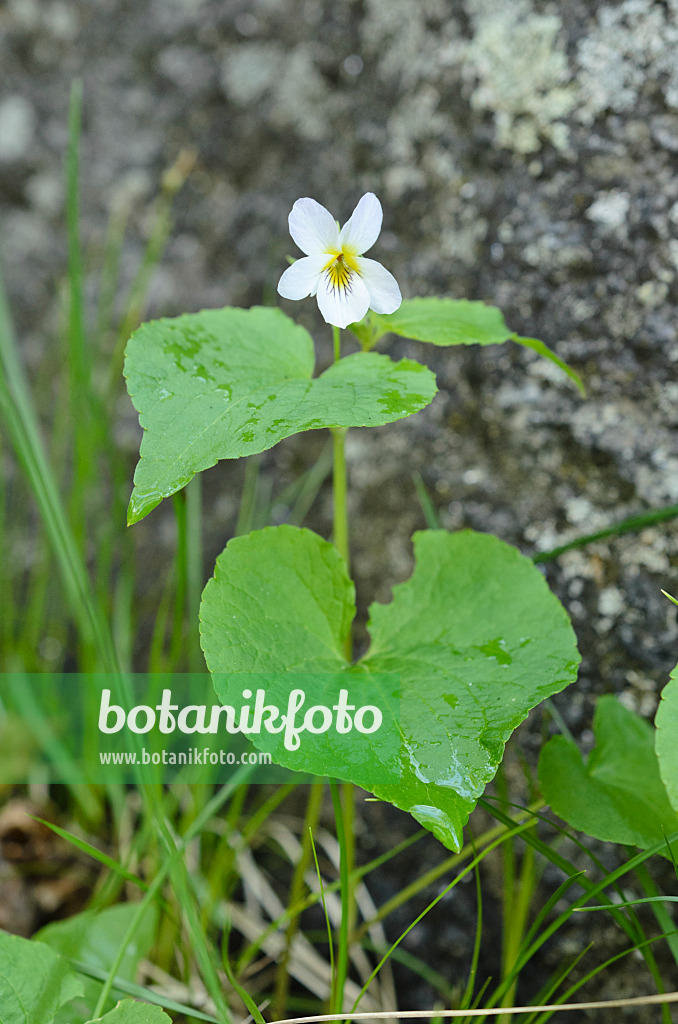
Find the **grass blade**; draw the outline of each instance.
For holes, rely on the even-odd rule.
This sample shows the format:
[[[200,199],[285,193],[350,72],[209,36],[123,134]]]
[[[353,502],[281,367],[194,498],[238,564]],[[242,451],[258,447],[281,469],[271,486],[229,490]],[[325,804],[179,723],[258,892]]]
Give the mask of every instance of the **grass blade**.
[[[550,550],[538,553],[532,557],[534,562],[539,563],[554,560],[564,553],[610,537],[620,536],[633,532],[637,532],[655,524],[668,521],[678,517],[678,505],[671,505],[649,512],[629,517],[611,526],[590,534],[582,536]]]
[[[46,532],[58,563],[66,593],[83,640],[95,644],[101,667],[104,671],[115,673],[119,667],[108,626],[96,601],[70,525],[67,519],[52,470],[47,461],[40,435],[37,419],[19,360],[14,333],[2,283],[0,279],[0,361],[3,372],[0,376],[0,412],[5,422],[18,459],[24,470],[40,512]]]

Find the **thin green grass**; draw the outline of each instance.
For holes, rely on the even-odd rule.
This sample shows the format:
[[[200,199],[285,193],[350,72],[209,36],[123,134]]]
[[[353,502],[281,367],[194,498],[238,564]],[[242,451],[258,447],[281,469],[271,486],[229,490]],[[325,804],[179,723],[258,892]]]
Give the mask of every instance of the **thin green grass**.
[[[540,552],[532,556],[534,563],[544,563],[555,560],[569,551],[583,548],[598,541],[623,536],[630,533],[636,533],[653,526],[678,518],[678,505],[674,504],[631,516],[600,530],[580,536],[554,548]],[[419,503],[428,529],[440,529],[441,525],[435,506],[420,473],[414,472],[412,478]],[[662,591],[670,599],[670,595]]]
[[[69,285],[67,338],[68,342],[69,402],[74,423],[79,424],[73,438],[73,467],[70,482],[69,516],[76,544],[80,553],[84,557],[87,532],[86,497],[93,483],[93,466],[91,441],[94,394],[91,384],[92,362],[85,331],[82,258],[79,230],[79,154],[82,118],[82,82],[77,79],[72,83],[69,110],[69,137],[66,165],[66,213],[68,248],[68,279]]]
[[[0,358],[3,372],[0,376],[0,410],[17,457],[24,470],[39,511],[60,570],[66,594],[83,642],[93,642],[96,649],[100,666],[105,672],[117,673],[119,666],[109,629],[92,589],[72,530],[63,506],[55,479],[46,457],[40,436],[40,431],[18,356],[14,334],[5,299],[4,289],[0,281]]]
[[[249,768],[237,769],[231,782],[221,788],[205,806],[181,839],[177,842],[170,838],[170,852],[158,869],[143,898],[139,901],[138,908],[122,940],[102,988],[93,1017],[99,1016],[107,1002],[124,956],[147,906],[157,898],[168,875],[174,872],[190,841],[199,834],[210,818],[218,813],[240,783],[246,781],[250,773]],[[224,1005],[219,985],[217,1006]],[[212,971],[208,968],[208,981],[212,981]],[[224,1023],[231,1019],[229,1013],[224,1019]],[[213,964],[210,957],[210,969]]]
[[[258,1007],[250,995],[245,986],[241,984],[232,970],[228,953],[228,940],[230,932],[230,927],[225,926],[222,944],[222,963],[227,977],[231,985],[241,998],[249,1011],[251,1018],[258,1024],[267,1024],[261,1013]]]
[[[323,910],[326,926],[331,976],[332,980],[332,992],[336,992],[336,970],[334,954],[334,945],[332,932],[332,928],[328,912],[325,896],[325,892],[319,867],[317,852],[311,831],[309,829],[309,835],[314,862],[319,885],[319,892],[322,903]]]
[[[466,985],[458,1004],[460,1008],[470,1008],[473,1004],[474,993],[478,971],[481,950],[483,923],[483,901],[479,865],[474,870],[474,875],[476,895],[476,924],[474,940]]]
[[[574,994],[614,963],[636,952],[642,952],[643,948],[668,937],[667,935],[659,935],[646,940],[642,943],[637,944],[609,958],[588,972],[581,978],[564,991],[555,1001],[556,1006],[568,1002]],[[546,1024],[557,1010],[550,1010],[526,1017],[526,1024]],[[557,987],[552,985],[542,996],[541,992],[535,1001],[540,1004],[552,1000]],[[671,1016],[669,1004],[665,1003],[661,1007],[663,1018],[667,1024],[671,1024]],[[583,953],[576,958],[559,979],[558,984],[563,980],[566,975],[582,959]],[[590,945],[584,952],[589,951]]]
[[[87,348],[83,294],[83,271],[79,234],[78,186],[81,90],[77,82],[72,91],[67,172],[67,213],[69,248],[68,389],[66,393],[76,431],[73,438],[72,476],[67,515],[40,439],[40,431],[19,361],[4,294],[0,296],[0,348],[4,373],[0,385],[0,403],[19,462],[23,465],[63,578],[78,628],[80,663],[83,669],[104,669],[117,679],[117,685],[128,698],[113,636],[122,641],[123,659],[128,664],[133,660],[131,618],[134,589],[131,579],[129,556],[122,558],[123,570],[113,591],[117,596],[117,627],[112,635],[102,603],[111,589],[107,581],[116,565],[110,525],[98,550],[96,584],[92,585],[83,559],[88,507],[92,489],[92,466],[101,459],[115,462],[116,455],[105,432],[96,421],[97,401],[90,384],[92,354]],[[159,835],[167,848],[166,870],[171,877],[177,903],[182,908],[195,959],[222,1020],[228,1020],[229,1012],[219,981],[216,956],[199,921],[190,880],[182,860],[175,857],[176,847],[160,803],[147,788],[145,818],[155,826],[147,836],[155,845]],[[186,493],[177,576],[181,598],[178,622],[188,616],[195,625],[201,584],[200,484]],[[175,181],[166,187],[159,217],[118,336],[124,342],[132,322],[140,314],[151,273],[163,249],[169,225],[169,199],[180,182]],[[32,616],[31,635],[38,635],[45,623],[48,570],[46,563],[32,579],[31,602]],[[98,1015],[107,1003],[131,934],[130,930],[103,985],[94,1015]],[[183,656],[192,668],[199,664],[197,630],[189,635],[187,652],[180,646],[169,653],[173,668]],[[109,290],[123,241],[116,235],[114,259],[104,260]],[[113,305],[109,294],[104,295],[98,317],[107,316]],[[146,895],[155,893],[164,879],[163,866]],[[27,692],[17,696],[24,713],[30,711]],[[125,473],[115,464],[111,466],[111,480],[120,480]],[[72,782],[75,800],[88,794]],[[31,720],[37,729],[40,718],[33,714]],[[95,811],[85,806],[90,819]],[[144,913],[142,900],[137,915]]]
[[[602,880],[593,883],[584,875],[580,875],[578,882],[585,891],[577,898],[549,924],[537,933],[534,926],[527,933],[517,954],[513,967],[497,988],[487,1003],[487,1008],[496,1007],[527,964],[551,936],[565,923],[569,920],[576,909],[585,905],[591,897],[602,895],[605,889],[616,884],[620,878],[634,870],[662,848],[663,844],[659,843],[633,858],[613,872],[604,873]],[[630,908],[625,908],[629,917],[609,899],[607,909],[642,952],[659,992],[663,991],[663,983],[655,960],[650,951],[644,944],[646,938],[638,921]],[[567,861],[546,844],[526,832],[525,839],[553,863],[571,868]],[[493,808],[492,813],[507,824],[510,819],[497,808]]]
[[[380,960],[361,989],[351,1009],[351,1015],[353,1015],[372,982],[393,952],[416,925],[446,896],[460,883],[467,874],[471,871],[494,849],[513,835],[517,835],[532,826],[529,821],[516,827],[489,844],[482,852],[473,857],[472,861],[432,900],[399,936]]]
[[[313,832],[318,828],[325,787],[321,781],[308,786],[308,796],[301,839],[300,855],[294,867],[289,890],[288,905],[295,905],[303,899],[306,888],[304,877],[310,863],[311,855],[317,861],[313,839]],[[289,994],[289,967],[292,945],[299,926],[299,916],[294,916],[288,922],[285,931],[285,948],[277,964],[273,1002],[274,1014],[278,1017],[283,1017]]]

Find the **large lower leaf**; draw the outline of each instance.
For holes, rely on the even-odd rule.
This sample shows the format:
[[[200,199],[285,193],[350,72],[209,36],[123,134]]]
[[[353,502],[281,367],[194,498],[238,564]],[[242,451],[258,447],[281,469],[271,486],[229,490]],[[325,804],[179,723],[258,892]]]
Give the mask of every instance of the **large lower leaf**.
[[[230,308],[213,310],[145,323],[133,335],[127,344],[125,368],[128,389],[144,431],[127,521],[138,522],[164,498],[180,489],[196,474],[219,461],[265,451],[284,438],[301,431],[328,426],[347,427],[382,425],[410,415],[427,406],[436,393],[435,376],[426,368],[408,359],[395,363],[384,355],[361,352],[341,360],[313,380],[314,354],[311,335],[276,308],[255,307],[249,310]]]
[[[534,351],[553,362],[571,378],[583,394],[583,385],[577,374],[542,342],[536,339],[522,337],[510,331],[505,322],[501,311],[480,301],[458,300],[447,298],[424,297],[403,301],[398,310],[391,314],[383,315],[370,312],[364,320],[350,327],[366,348],[371,348],[380,338],[389,333],[439,346],[499,344],[511,340]]]
[[[678,665],[671,674],[670,681],[663,690],[660,703],[655,720],[656,731],[655,748],[659,764],[659,770],[669,799],[674,810],[678,813]]]
[[[277,702],[300,680],[315,688],[307,702],[330,705],[340,686],[346,687],[355,703],[372,703],[385,710],[382,738],[372,735],[352,744],[337,732],[305,737],[297,751],[286,750],[279,736],[253,735],[256,746],[271,751],[284,766],[350,780],[414,815],[451,848],[459,849],[467,817],[502,759],[505,741],[533,706],[574,680],[579,657],[568,617],[531,561],[493,536],[466,531],[454,534],[436,531],[415,534],[415,570],[410,580],[394,588],[392,603],[370,607],[371,650],[356,666],[347,663],[343,645],[355,612],[353,585],[335,548],[311,532],[282,525],[232,540],[218,559],[214,578],[206,584],[201,607],[202,646],[221,702],[235,704],[248,684],[243,672],[267,675]]]
[[[555,813],[575,829],[600,840],[648,848],[678,829],[678,817],[668,801],[654,749],[654,730],[646,721],[626,708],[611,694],[598,699],[593,725],[596,744],[585,763],[576,745],[565,737],[556,736],[543,747],[539,764],[539,779],[544,797]]]
[[[136,903],[123,903],[98,912],[85,911],[63,921],[55,922],[46,926],[38,932],[35,938],[66,958],[80,963],[99,972],[108,972],[117,955],[119,947],[138,908]],[[153,942],[157,918],[154,906],[149,906],[134,933],[117,972],[117,977],[126,981],[134,981],[139,963],[147,954]],[[83,996],[57,1015],[57,1024],[80,1024],[88,1019],[99,994],[101,983],[83,975]]]
[[[82,993],[82,986],[63,958],[43,944],[35,942],[0,931],[0,1024],[51,1024],[58,1009]]]
[[[86,1022],[86,1024],[171,1024],[171,1018],[159,1007],[127,999],[118,1003],[116,1007],[102,1017]]]

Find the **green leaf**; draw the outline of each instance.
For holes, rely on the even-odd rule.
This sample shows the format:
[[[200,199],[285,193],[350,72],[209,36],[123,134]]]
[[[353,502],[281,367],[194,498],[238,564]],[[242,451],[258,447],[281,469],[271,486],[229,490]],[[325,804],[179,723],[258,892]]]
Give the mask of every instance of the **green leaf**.
[[[58,1009],[82,993],[81,983],[71,971],[66,961],[46,946],[5,932],[0,932],[0,1024],[52,1024]]]
[[[365,348],[370,350],[382,336],[388,333],[440,346],[481,344],[479,345],[499,344],[511,340],[534,351],[556,364],[577,386],[581,393],[586,394],[582,382],[577,374],[542,342],[536,339],[524,338],[511,332],[507,326],[500,310],[479,301],[428,297],[404,300],[398,310],[392,314],[382,315],[370,312],[364,321],[349,326]]]
[[[86,1022],[86,1024],[134,1024],[171,1024],[171,1018],[159,1007],[126,999],[119,1002],[116,1007],[102,1017]]]
[[[336,548],[309,531],[281,525],[231,540],[217,561],[215,576],[205,587],[201,608],[202,645],[221,702],[235,704],[248,680],[239,673],[268,673],[276,703],[297,683],[298,673],[316,673],[308,703],[328,703],[340,684],[362,703],[373,703],[384,711],[384,727],[361,743],[335,733],[304,737],[297,752],[286,751],[279,737],[262,733],[251,738],[260,749],[270,750],[284,766],[349,780],[412,814],[447,846],[459,850],[467,817],[501,762],[505,742],[534,705],[573,681],[579,657],[568,617],[531,561],[493,536],[471,532],[426,531],[414,535],[415,569],[410,580],[394,588],[392,602],[370,607],[371,649],[355,666],[347,664],[343,645],[355,612],[354,589]],[[394,677],[400,684],[395,694],[387,685]]]
[[[125,869],[121,863],[89,843],[63,828],[45,819],[32,815],[34,819],[74,846],[87,856],[92,857],[105,867],[117,874],[123,879],[130,882],[143,891],[148,891],[149,885],[132,872]]]
[[[36,934],[35,938],[66,958],[77,961],[88,967],[107,973],[117,954],[119,946],[137,909],[137,904],[128,902],[99,911],[86,911],[65,920],[47,925]],[[157,917],[156,909],[151,905],[143,917],[131,943],[128,947],[117,974],[121,980],[134,981],[139,963],[147,954],[154,940]],[[74,1024],[79,1024],[88,1018],[92,1006],[96,1004],[101,985],[91,978],[84,978],[83,999],[57,1016],[57,1024]]]
[[[500,310],[480,301],[456,300],[449,298],[423,297],[403,301],[394,313],[386,315],[370,313],[370,325],[373,337],[377,334],[377,339],[389,332],[404,337],[441,346],[481,344],[482,345],[504,343],[511,335]],[[350,325],[352,330],[358,325]]]
[[[165,497],[185,486],[195,474],[220,461],[262,452],[292,434],[311,429],[332,426],[352,427],[381,425],[411,415],[429,404],[437,390],[432,372],[410,359],[395,363],[384,355],[361,352],[342,359],[313,380],[314,354],[312,337],[278,309],[257,307],[247,310],[227,307],[143,324],[127,343],[125,367],[128,389],[144,431],[128,515],[130,524],[141,519]]]
[[[593,726],[596,743],[585,764],[576,745],[564,737],[556,736],[543,747],[539,763],[539,779],[544,797],[555,813],[575,829],[600,840],[648,848],[678,828],[678,819],[667,798],[654,749],[654,730],[644,719],[627,709],[612,694],[598,698]]]
[[[669,682],[663,690],[660,703],[655,720],[656,731],[655,748],[659,764],[659,771],[672,807],[678,814],[678,665],[671,674]]]
[[[308,695],[307,706],[320,703],[332,708],[343,685],[360,698],[360,704],[373,704],[387,712],[398,704],[397,679],[388,692],[383,688],[391,681],[369,675],[362,666],[349,667],[344,654],[344,642],[355,614],[355,588],[335,547],[310,531],[281,525],[232,539],[216,562],[215,575],[204,590],[200,614],[202,644],[218,696],[224,704],[241,705],[243,688],[266,689],[266,702],[286,710],[290,690],[301,687]],[[398,723],[391,717],[389,730],[383,729],[366,744],[363,736],[355,731],[342,737],[338,744],[329,733],[312,738],[314,757],[308,759],[306,741],[297,752],[285,749],[284,734],[263,734],[254,744],[271,753],[275,763],[300,771],[352,780],[354,772],[364,778],[381,771],[387,775],[398,772],[399,745],[394,731]]]
[[[523,337],[516,334],[511,334],[510,338],[516,343],[533,351],[552,362],[557,366],[574,382],[582,396],[586,397],[586,391],[582,381],[578,374],[565,362],[561,359],[540,340],[531,338]]]
[[[216,562],[214,575],[203,591],[200,614],[202,644],[211,671],[228,673],[284,671],[291,669],[302,672],[342,672],[347,665],[342,646],[355,614],[355,591],[344,564],[335,547],[310,531],[285,525],[267,528],[230,540]]]

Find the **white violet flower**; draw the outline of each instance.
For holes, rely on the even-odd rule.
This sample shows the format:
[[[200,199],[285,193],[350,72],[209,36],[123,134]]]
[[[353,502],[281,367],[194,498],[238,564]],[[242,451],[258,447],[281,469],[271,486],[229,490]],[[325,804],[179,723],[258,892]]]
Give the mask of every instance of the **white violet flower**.
[[[370,308],[380,314],[390,314],[400,306],[402,299],[397,281],[381,264],[362,255],[376,242],[382,223],[382,209],[378,198],[369,191],[361,198],[351,216],[341,229],[328,210],[311,198],[301,198],[295,202],[289,217],[289,230],[294,241],[306,255],[295,262],[282,274],[276,290],[285,298],[299,300],[309,296],[317,296],[319,309],[327,323],[343,328],[362,319]]]

